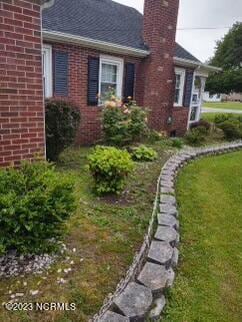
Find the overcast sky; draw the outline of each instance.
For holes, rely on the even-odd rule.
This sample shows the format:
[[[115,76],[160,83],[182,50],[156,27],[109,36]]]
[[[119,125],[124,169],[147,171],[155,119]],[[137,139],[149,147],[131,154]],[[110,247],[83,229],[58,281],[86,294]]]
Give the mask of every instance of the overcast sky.
[[[242,0],[180,0],[180,4],[178,24],[177,41],[202,61],[205,61],[213,55],[216,40],[221,39],[228,30],[228,29],[222,27],[231,27],[235,21],[242,21]],[[117,2],[134,7],[143,13],[143,6],[144,0],[114,0]],[[214,27],[220,29],[202,30],[178,30],[184,28],[212,28]]]

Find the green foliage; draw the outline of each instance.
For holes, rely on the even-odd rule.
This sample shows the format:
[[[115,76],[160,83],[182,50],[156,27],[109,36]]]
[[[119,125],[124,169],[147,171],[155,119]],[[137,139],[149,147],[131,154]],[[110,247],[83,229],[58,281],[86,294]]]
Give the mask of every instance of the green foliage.
[[[183,147],[183,141],[182,140],[178,138],[174,138],[173,140],[172,138],[172,147],[180,149]]]
[[[197,127],[202,128],[205,130],[203,131],[208,133],[210,131],[211,127],[211,126],[210,122],[209,122],[205,120],[200,120],[200,121],[192,123],[190,126],[190,129],[199,128]]]
[[[215,56],[211,59],[210,63],[215,66],[221,67],[223,70],[223,72],[216,74],[210,76],[207,81],[206,89],[213,93],[224,93],[237,92],[241,92],[242,84],[242,68],[241,64],[242,50],[242,23],[234,23],[234,25],[223,39],[217,42],[217,46]]]
[[[95,190],[98,195],[110,193],[119,193],[123,190],[125,183],[125,179],[130,172],[134,169],[134,164],[129,153],[127,151],[118,149],[114,147],[105,147],[97,146],[94,150],[88,157],[89,164],[89,168],[93,177],[95,181]]]
[[[157,157],[157,153],[155,150],[144,145],[140,145],[139,147],[135,147],[133,150],[132,155],[133,160],[138,161],[152,161],[156,159]]]
[[[164,138],[161,133],[160,133],[156,131],[151,129],[151,130],[148,131],[148,139],[149,143],[153,144],[154,143],[163,140],[161,139],[165,139]]]
[[[105,137],[105,140],[108,144],[118,146],[123,146],[133,142],[139,141],[143,138],[147,136],[148,132],[147,119],[147,113],[145,109],[138,107],[134,101],[130,101],[129,103],[125,105],[113,95],[110,99],[105,102],[105,107],[103,111],[103,129]]]
[[[46,140],[47,158],[52,161],[57,161],[59,155],[62,151],[73,143],[76,135],[77,130],[79,126],[80,120],[80,112],[78,108],[71,104],[71,103],[59,100],[47,100],[45,106],[46,132]]]
[[[218,125],[230,119],[232,116],[230,118],[230,115],[228,114],[216,114],[215,119],[214,117],[214,122],[217,126]]]
[[[20,253],[44,253],[52,250],[57,246],[49,239],[60,237],[63,232],[63,222],[70,216],[74,209],[73,185],[71,181],[64,176],[59,176],[55,171],[54,166],[44,162],[31,163],[23,163],[19,170],[13,169],[4,170],[0,171],[0,225],[1,229],[0,246],[0,253],[6,252],[12,249],[16,250]]]
[[[223,130],[224,135],[227,140],[234,140],[242,138],[242,125],[239,120],[227,120],[217,125],[221,130]]]
[[[189,145],[198,146],[202,144],[205,140],[206,136],[206,133],[202,127],[197,127],[187,132],[185,136],[185,140]]]
[[[233,140],[242,138],[242,118],[239,114],[238,116],[233,114],[219,114],[215,117],[214,121],[217,127],[223,131],[224,135],[224,137],[228,140]]]

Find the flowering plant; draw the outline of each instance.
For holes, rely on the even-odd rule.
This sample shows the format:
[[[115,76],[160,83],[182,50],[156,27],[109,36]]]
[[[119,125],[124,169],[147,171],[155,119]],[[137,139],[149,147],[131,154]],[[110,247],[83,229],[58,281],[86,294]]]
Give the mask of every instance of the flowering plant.
[[[115,93],[112,89],[107,95],[106,99],[104,102],[103,116],[102,120],[103,125],[103,129],[105,137],[105,141],[109,144],[118,146],[122,146],[130,143],[136,141],[140,141],[142,137],[146,136],[148,133],[148,115],[147,110],[136,105],[136,102],[129,96],[127,103],[123,103],[121,100],[116,97]]]

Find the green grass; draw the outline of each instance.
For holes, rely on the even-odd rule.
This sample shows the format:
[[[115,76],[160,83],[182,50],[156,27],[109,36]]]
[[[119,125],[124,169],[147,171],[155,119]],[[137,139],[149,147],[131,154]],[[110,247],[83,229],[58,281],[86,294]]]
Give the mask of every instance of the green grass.
[[[209,157],[193,163],[186,167],[178,177],[177,194],[180,207],[181,233],[181,259],[178,269],[178,273],[174,288],[169,293],[169,299],[164,322],[240,322],[242,317],[242,166],[242,151],[231,154],[214,157]]]
[[[75,180],[76,188],[75,194],[78,207],[76,212],[67,223],[67,233],[64,241],[70,251],[62,258],[47,272],[39,276],[28,275],[22,277],[0,280],[0,303],[10,301],[9,291],[15,292],[22,292],[26,295],[19,300],[23,302],[52,302],[75,303],[77,307],[77,311],[19,312],[9,312],[0,306],[0,321],[9,322],[58,322],[87,321],[93,314],[97,313],[107,295],[115,290],[117,284],[126,272],[133,259],[135,252],[139,250],[151,216],[156,189],[156,182],[162,166],[170,154],[166,152],[167,146],[159,142],[152,146],[158,153],[158,159],[151,163],[137,163],[135,171],[128,179],[126,192],[118,197],[98,198],[92,193],[92,179],[87,169],[86,158],[90,148],[70,149],[62,155],[60,163],[57,168],[60,175],[67,174]],[[66,284],[60,285],[56,282],[58,276],[67,280]],[[40,290],[37,297],[30,296],[29,290]],[[72,271],[68,274],[64,274],[63,269],[71,267]],[[23,282],[27,282],[27,286],[23,286]],[[56,272],[62,268],[62,273]],[[69,264],[73,259],[74,265]],[[76,252],[71,251],[76,247]]]
[[[204,107],[207,107],[221,109],[237,110],[241,110],[242,112],[242,103],[240,102],[226,102],[216,103],[204,102]]]
[[[204,121],[205,120],[209,122],[212,122],[213,123],[216,116],[219,114],[221,115],[221,113],[202,113],[201,117]],[[231,115],[235,116],[233,117],[237,117],[241,114],[235,114],[231,113]]]

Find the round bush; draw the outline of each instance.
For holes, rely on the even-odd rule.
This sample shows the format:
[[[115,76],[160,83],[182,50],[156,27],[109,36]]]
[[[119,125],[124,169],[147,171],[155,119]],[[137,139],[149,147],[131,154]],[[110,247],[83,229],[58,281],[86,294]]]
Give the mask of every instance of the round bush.
[[[47,100],[45,106],[46,135],[46,143],[47,159],[51,161],[57,161],[59,155],[62,151],[73,143],[76,136],[77,130],[79,126],[80,120],[80,112],[78,108],[73,105],[69,102],[58,100]]]
[[[118,193],[122,191],[124,187],[125,183],[125,179],[130,172],[134,169],[134,164],[129,153],[127,151],[118,149],[113,147],[105,147],[97,146],[94,150],[88,157],[89,164],[89,168],[93,177],[95,181],[95,190],[97,194]]]
[[[0,170],[0,225],[1,229],[0,242],[0,253],[3,254],[11,250],[16,250],[21,254],[37,254],[51,251],[55,249],[57,245],[50,239],[60,237],[63,232],[63,223],[71,214],[75,208],[73,192],[73,184],[69,179],[56,173],[53,166],[45,162],[32,163],[24,163],[19,170],[14,169]]]
[[[133,149],[132,156],[133,160],[138,161],[152,161],[156,159],[157,157],[157,152],[155,150],[144,145],[140,145],[140,146]]]
[[[242,138],[242,132],[241,123],[237,120],[226,120],[218,125],[219,128],[223,130],[224,136],[227,140],[234,140]]]
[[[209,132],[211,128],[211,124],[207,121],[203,120],[200,120],[200,121],[192,123],[190,126],[190,129],[200,128],[204,128],[204,131]]]
[[[185,141],[189,144],[191,145],[198,146],[202,144],[205,141],[206,133],[204,133],[204,128],[198,127],[196,128],[195,128],[186,133],[185,137]]]

